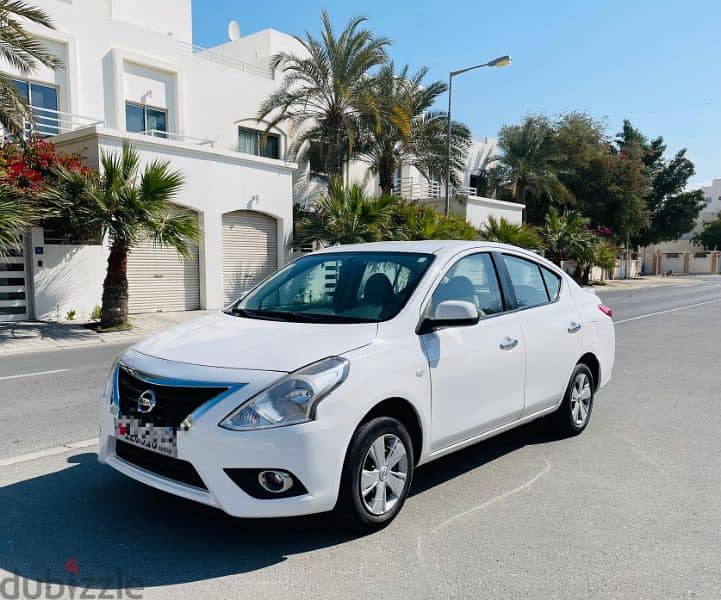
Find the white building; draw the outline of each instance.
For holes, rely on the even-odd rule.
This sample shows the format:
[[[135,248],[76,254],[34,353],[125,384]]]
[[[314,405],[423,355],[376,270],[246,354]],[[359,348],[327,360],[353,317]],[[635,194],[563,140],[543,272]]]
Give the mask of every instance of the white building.
[[[718,274],[721,269],[721,261],[719,261],[719,249],[708,251],[692,242],[694,234],[703,230],[704,224],[716,219],[721,212],[721,179],[713,179],[710,186],[701,187],[704,196],[705,204],[697,219],[694,229],[677,240],[662,243],[642,249],[640,258],[643,263],[644,273],[663,274],[669,273],[678,274]]]
[[[157,159],[168,160],[185,175],[186,183],[176,204],[196,213],[203,234],[194,259],[181,261],[175,252],[146,243],[131,251],[129,262],[130,312],[142,312],[219,308],[287,260],[291,240],[293,202],[302,198],[308,167],[288,161],[288,133],[283,127],[273,129],[263,149],[258,138],[267,125],[254,119],[261,103],[278,84],[280,75],[269,70],[269,59],[281,50],[301,52],[299,43],[289,35],[270,29],[244,36],[233,33],[233,40],[208,50],[192,45],[191,0],[35,0],[52,18],[57,30],[29,27],[65,64],[61,71],[40,68],[29,77],[22,77],[4,62],[0,68],[12,75],[36,112],[39,132],[50,137],[62,152],[82,152],[90,165],[98,169],[101,153],[120,150],[123,139],[129,139],[139,151],[143,164]],[[35,228],[26,243],[25,253],[2,266],[12,277],[0,273],[0,320],[23,319],[61,320],[73,309],[85,319],[100,302],[107,250],[104,245],[74,244],[57,233]],[[361,165],[352,165],[349,174],[370,180]],[[503,207],[520,220],[522,206]],[[408,173],[414,187],[422,178],[416,173]],[[466,185],[471,185],[469,168]]]

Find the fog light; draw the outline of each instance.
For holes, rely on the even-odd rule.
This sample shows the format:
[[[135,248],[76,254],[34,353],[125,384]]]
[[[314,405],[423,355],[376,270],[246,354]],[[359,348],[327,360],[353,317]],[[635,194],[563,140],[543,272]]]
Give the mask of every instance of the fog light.
[[[293,477],[286,472],[271,470],[260,471],[258,475],[258,481],[262,488],[268,492],[275,494],[280,494],[289,490],[293,484]]]

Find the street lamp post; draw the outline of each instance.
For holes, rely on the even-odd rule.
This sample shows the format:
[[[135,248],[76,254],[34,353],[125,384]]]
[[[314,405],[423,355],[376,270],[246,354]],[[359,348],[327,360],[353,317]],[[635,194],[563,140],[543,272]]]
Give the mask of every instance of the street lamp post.
[[[451,178],[452,128],[451,110],[452,108],[452,89],[453,77],[477,69],[484,67],[504,67],[509,65],[512,61],[510,55],[504,55],[485,63],[454,71],[449,72],[448,99],[447,128],[447,166],[445,188],[445,215],[448,216],[450,211],[450,182]]]

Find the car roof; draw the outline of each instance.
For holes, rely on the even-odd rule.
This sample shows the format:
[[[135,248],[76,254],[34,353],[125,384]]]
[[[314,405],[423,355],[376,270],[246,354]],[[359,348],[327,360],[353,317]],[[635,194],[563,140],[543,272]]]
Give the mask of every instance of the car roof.
[[[476,249],[504,251],[510,251],[530,258],[558,273],[570,278],[562,269],[540,254],[514,245],[478,240],[474,241],[456,240],[421,240],[419,241],[388,241],[330,246],[316,251],[311,254],[342,252],[410,252],[432,254],[443,259],[450,258],[464,251]]]
[[[477,248],[517,251],[537,257],[540,256],[516,246],[485,241],[445,240],[421,240],[419,241],[389,241],[330,246],[316,251],[320,253],[335,252],[410,252],[443,255],[455,254],[462,251]]]

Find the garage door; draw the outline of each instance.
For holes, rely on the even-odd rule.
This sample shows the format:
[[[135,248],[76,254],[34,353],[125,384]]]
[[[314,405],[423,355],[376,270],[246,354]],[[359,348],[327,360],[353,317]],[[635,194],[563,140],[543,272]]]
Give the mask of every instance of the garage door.
[[[223,278],[224,300],[228,304],[277,269],[277,221],[272,217],[253,211],[237,211],[223,215],[222,220],[223,246]]]
[[[23,247],[6,251],[0,257],[0,322],[5,321],[25,320],[28,318],[27,307],[26,264]]]
[[[196,310],[200,308],[199,263],[198,246],[194,247],[192,257],[184,260],[172,247],[156,245],[150,240],[146,239],[131,250],[128,261],[129,305],[129,312],[136,313],[161,311],[166,312]]]

